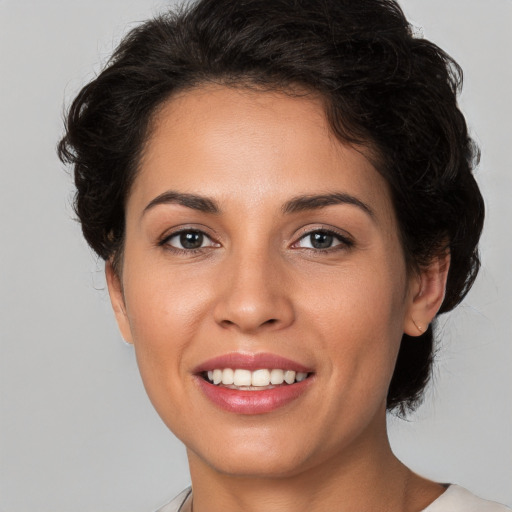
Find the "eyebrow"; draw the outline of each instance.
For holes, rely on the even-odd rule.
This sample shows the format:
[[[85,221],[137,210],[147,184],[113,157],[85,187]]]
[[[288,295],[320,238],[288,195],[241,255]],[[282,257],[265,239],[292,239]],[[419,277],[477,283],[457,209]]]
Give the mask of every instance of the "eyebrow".
[[[288,201],[283,205],[282,210],[284,214],[290,214],[305,211],[319,209],[332,205],[345,204],[354,205],[362,210],[371,217],[374,218],[374,212],[367,204],[352,195],[340,192],[326,194],[298,196]],[[143,215],[149,210],[158,205],[167,204],[177,204],[202,212],[212,214],[219,214],[221,211],[217,203],[214,199],[199,195],[169,190],[152,199],[144,209]]]
[[[220,208],[214,200],[210,198],[194,194],[182,193],[170,190],[163,193],[151,200],[145,208],[144,207],[143,215],[149,210],[158,205],[167,204],[178,204],[205,213],[216,214],[220,213]]]
[[[326,194],[298,196],[285,203],[282,209],[284,214],[289,214],[303,211],[319,209],[332,205],[347,204],[358,207],[371,217],[374,218],[375,215],[373,210],[365,203],[352,195],[340,192]]]

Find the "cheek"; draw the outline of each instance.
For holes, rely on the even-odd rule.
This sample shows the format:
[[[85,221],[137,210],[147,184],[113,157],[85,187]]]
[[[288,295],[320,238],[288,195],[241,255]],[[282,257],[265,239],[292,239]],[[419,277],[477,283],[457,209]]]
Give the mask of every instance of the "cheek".
[[[127,265],[125,285],[125,293],[128,313],[134,337],[141,344],[168,342],[172,340],[178,340],[182,336],[186,337],[187,333],[192,330],[197,323],[202,303],[205,299],[204,292],[200,285],[202,277],[186,271],[166,268],[165,262],[156,257],[154,261],[143,255],[133,255],[133,250],[131,260]]]
[[[193,286],[184,286],[179,279],[179,275],[171,275],[158,268],[152,268],[146,259],[145,265],[137,264],[137,259],[133,257],[127,266],[125,285],[126,306],[138,363],[141,375],[151,400],[158,387],[165,387],[180,376],[183,353],[197,326],[198,320],[198,312],[201,306],[201,295],[195,292]]]
[[[397,265],[380,266],[379,271],[362,271],[355,270],[332,276],[321,285],[316,286],[304,308],[305,323],[310,323],[320,327],[322,335],[318,341],[320,351],[330,355],[330,372],[342,388],[359,389],[353,396],[362,396],[360,392],[381,394],[386,390],[392,375],[403,331],[403,324],[406,307],[404,297],[405,271]]]
[[[189,370],[198,363],[205,346],[211,339],[213,325],[212,314],[218,273],[205,265],[202,269],[195,267],[194,272],[187,268],[175,268],[165,264],[165,258],[160,257],[152,259],[146,255],[132,250],[127,265],[125,288],[126,303],[135,350],[140,373],[148,394],[156,409],[163,415],[169,407],[169,400],[180,403],[184,395],[183,390],[190,380]]]

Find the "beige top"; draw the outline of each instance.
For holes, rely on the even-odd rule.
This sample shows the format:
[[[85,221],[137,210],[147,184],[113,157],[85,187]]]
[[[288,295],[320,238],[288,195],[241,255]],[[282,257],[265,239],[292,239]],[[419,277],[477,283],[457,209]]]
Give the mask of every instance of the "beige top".
[[[482,499],[477,497],[467,490],[457,485],[451,484],[442,495],[421,512],[510,512],[512,509],[500,504]],[[187,488],[169,503],[155,512],[192,512],[192,495],[191,488]]]

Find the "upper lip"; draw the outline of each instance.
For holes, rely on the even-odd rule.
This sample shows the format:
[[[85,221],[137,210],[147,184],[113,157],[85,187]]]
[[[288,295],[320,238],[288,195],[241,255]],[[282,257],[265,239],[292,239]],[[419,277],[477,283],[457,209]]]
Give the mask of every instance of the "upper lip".
[[[216,369],[223,369],[227,368],[236,369],[244,369],[254,371],[260,369],[275,369],[292,370],[298,372],[310,373],[313,370],[304,365],[290,359],[275,354],[267,353],[258,353],[233,352],[212,358],[201,363],[192,372],[197,374]]]

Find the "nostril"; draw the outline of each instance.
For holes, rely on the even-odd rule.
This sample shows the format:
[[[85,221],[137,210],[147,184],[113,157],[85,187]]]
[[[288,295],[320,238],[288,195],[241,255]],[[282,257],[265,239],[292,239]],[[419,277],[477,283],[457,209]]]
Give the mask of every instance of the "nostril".
[[[267,320],[256,326],[256,328],[259,327],[269,326],[269,327],[279,323],[279,319],[272,318]],[[220,322],[223,327],[228,328],[238,325],[237,322],[231,320],[225,319]]]

